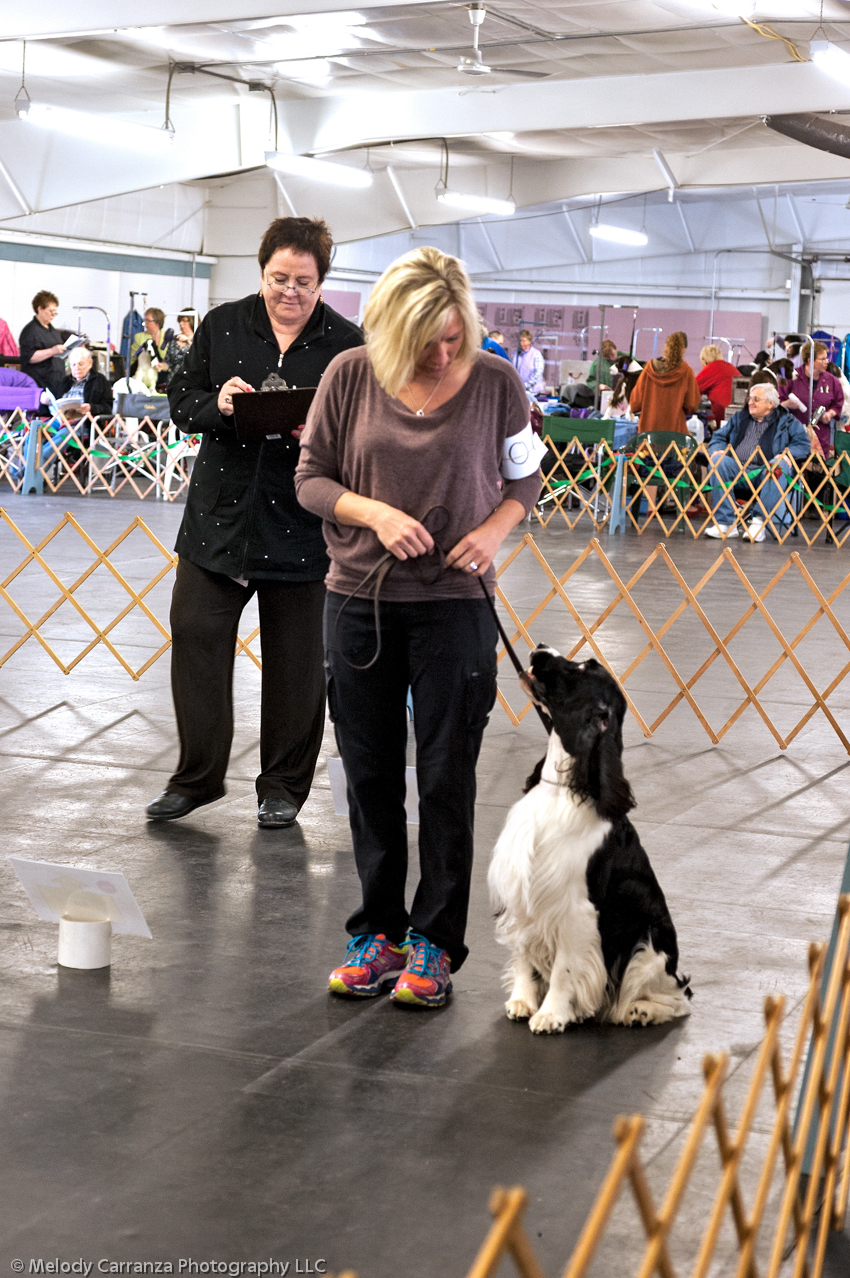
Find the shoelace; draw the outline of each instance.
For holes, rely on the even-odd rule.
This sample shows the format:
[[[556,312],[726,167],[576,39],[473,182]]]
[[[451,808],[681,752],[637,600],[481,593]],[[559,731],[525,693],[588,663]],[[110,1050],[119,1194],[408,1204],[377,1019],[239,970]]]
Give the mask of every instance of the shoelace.
[[[409,937],[411,948],[410,957],[408,961],[408,970],[418,975],[439,975],[440,957],[443,951],[441,947],[435,945],[419,933],[410,932]]]
[[[347,947],[346,958],[347,962],[355,958],[368,963],[378,952],[381,943],[377,939],[376,935],[364,934],[350,939]]]

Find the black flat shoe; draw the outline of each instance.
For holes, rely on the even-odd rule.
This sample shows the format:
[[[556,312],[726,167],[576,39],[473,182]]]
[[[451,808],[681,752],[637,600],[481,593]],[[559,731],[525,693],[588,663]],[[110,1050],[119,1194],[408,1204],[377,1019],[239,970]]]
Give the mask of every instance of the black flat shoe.
[[[167,821],[182,818],[197,808],[212,802],[219,798],[223,797],[223,793],[210,799],[194,799],[187,796],[165,790],[157,798],[146,807],[146,817],[152,821]]]
[[[288,827],[295,823],[298,813],[298,807],[285,799],[272,797],[264,800],[258,808],[258,827],[272,829]]]

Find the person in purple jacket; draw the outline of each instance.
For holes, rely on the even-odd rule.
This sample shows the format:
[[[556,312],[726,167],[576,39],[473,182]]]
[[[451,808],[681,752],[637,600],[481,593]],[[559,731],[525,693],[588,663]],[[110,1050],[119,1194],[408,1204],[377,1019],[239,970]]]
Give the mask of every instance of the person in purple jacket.
[[[827,346],[823,343],[815,340],[813,370],[810,363],[812,356],[812,342],[807,342],[801,349],[803,363],[791,381],[784,382],[779,386],[781,407],[788,409],[804,426],[808,426],[810,419],[822,406],[825,410],[814,428],[815,439],[811,440],[814,451],[825,457],[830,455],[830,423],[841,416],[844,402],[844,395],[840,380],[827,371],[828,357]],[[813,381],[813,393],[810,411],[810,386]]]

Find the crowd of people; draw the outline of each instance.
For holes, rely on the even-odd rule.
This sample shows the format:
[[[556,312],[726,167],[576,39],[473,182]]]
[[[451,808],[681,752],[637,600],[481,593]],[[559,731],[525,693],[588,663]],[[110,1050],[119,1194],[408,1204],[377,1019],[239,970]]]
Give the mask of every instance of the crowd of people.
[[[78,389],[79,377],[73,375],[74,352],[82,348],[86,353],[88,360],[85,374],[94,366],[94,355],[88,340],[68,330],[59,330],[53,325],[59,310],[58,297],[48,290],[40,290],[32,299],[33,318],[23,327],[16,343],[6,321],[0,318],[0,385],[42,389],[58,399],[78,399],[92,415],[112,413],[113,409],[112,383],[127,372],[131,378],[138,372],[140,359],[147,356],[155,372],[154,385],[145,385],[146,390],[164,394],[180,370],[193,340],[197,313],[193,308],[177,314],[177,329],[165,328],[166,314],[153,306],[144,312],[143,331],[135,335],[129,350],[129,368],[125,370],[122,359],[109,351],[110,373],[96,372],[103,382],[83,393]]]

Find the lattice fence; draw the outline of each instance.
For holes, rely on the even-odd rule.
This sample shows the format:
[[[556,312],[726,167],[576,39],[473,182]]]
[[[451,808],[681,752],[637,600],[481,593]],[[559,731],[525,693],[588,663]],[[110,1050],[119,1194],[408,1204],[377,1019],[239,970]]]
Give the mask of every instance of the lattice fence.
[[[850,456],[843,452],[829,460],[813,457],[801,462],[785,453],[780,462],[757,451],[744,467],[730,448],[711,456],[684,434],[680,440],[662,444],[641,438],[634,453],[615,453],[608,442],[585,444],[577,437],[561,445],[546,437],[552,456],[545,468],[543,490],[534,515],[544,528],[558,516],[571,528],[591,525],[598,533],[620,509],[636,533],[654,532],[665,537],[677,532],[700,538],[714,523],[713,511],[719,499],[728,497],[733,507],[733,528],[741,535],[755,518],[769,523],[769,535],[781,543],[799,536],[810,546],[821,537],[840,548],[850,536]],[[734,473],[728,476],[722,463],[732,460]],[[621,459],[619,488],[617,483],[618,455]]]
[[[199,448],[199,437],[181,436],[171,424],[143,419],[93,417],[67,418],[61,415],[46,423],[35,419],[29,423],[18,409],[0,427],[0,481],[5,479],[16,493],[22,489],[30,431],[34,431],[34,472],[51,494],[64,491],[83,496],[101,492],[109,496],[132,495],[139,499],[153,498],[172,501],[187,491],[193,462]]]
[[[718,743],[749,708],[784,750],[819,711],[849,753],[850,728],[830,703],[850,672],[850,635],[839,614],[850,574],[824,594],[797,553],[787,556],[764,587],[756,589],[730,547],[723,548],[696,584],[690,586],[664,544],[659,544],[626,581],[594,538],[562,576],[555,573],[530,535],[526,535],[498,568],[497,597],[506,615],[510,640],[531,649],[537,640],[551,643],[573,660],[593,655],[614,675],[643,734],[649,738],[683,704],[714,745]],[[135,680],[168,651],[171,635],[149,596],[176,566],[176,557],[138,517],[104,550],[69,513],[37,544],[31,543],[5,510],[0,510],[0,529],[10,532],[25,553],[0,583],[0,596],[16,616],[22,630],[0,657],[0,667],[32,639],[66,675],[101,644]],[[153,651],[139,665],[121,650],[118,629],[141,615],[152,628]],[[63,606],[73,609],[87,636],[65,660],[56,649],[57,615]],[[520,723],[532,706],[512,676],[498,692],[499,703],[513,724]],[[632,686],[643,663],[659,665],[671,693],[662,701]],[[75,567],[69,581],[55,566],[60,533],[78,538],[70,558]],[[149,580],[134,585],[128,565],[133,557],[142,563],[152,550],[156,566]],[[237,651],[262,666],[255,648],[259,627],[237,640]],[[806,669],[812,655],[804,645],[823,634],[828,642],[829,662],[819,652],[816,668]],[[730,626],[713,618],[721,599],[725,616],[737,590],[742,611]],[[712,726],[699,682],[723,707],[724,721]],[[747,626],[760,627],[759,641],[741,655],[735,645]],[[776,717],[786,718],[801,692],[806,704],[794,723],[776,723]],[[527,597],[530,587],[542,593],[530,611],[513,601]],[[132,536],[142,537],[146,552],[130,555]],[[673,596],[668,615],[660,615],[657,601]],[[630,652],[624,639],[625,621],[631,629]],[[788,696],[789,676],[795,681],[796,696]],[[602,604],[600,585],[607,587],[608,601]],[[33,569],[44,575],[35,585],[32,580]]]
[[[725,1094],[729,1056],[725,1053],[704,1057],[705,1089],[660,1204],[656,1204],[640,1148],[645,1121],[638,1115],[618,1118],[614,1125],[616,1152],[562,1278],[586,1278],[626,1184],[631,1188],[645,1242],[638,1264],[605,1269],[605,1278],[629,1274],[642,1278],[673,1278],[676,1273],[702,1278],[720,1271],[742,1278],[779,1278],[780,1273],[799,1278],[821,1278],[829,1233],[844,1230],[850,1186],[850,895],[840,897],[837,940],[830,968],[825,969],[827,946],[810,946],[808,991],[787,1061],[781,1049],[780,1034],[785,1006],[784,998],[767,997],[764,1010],[766,1028],[735,1128],[730,1125]],[[545,1278],[521,1220],[528,1199],[522,1189],[495,1190],[490,1206],[496,1219],[466,1278],[493,1278],[504,1258],[510,1258],[521,1278]],[[683,1204],[708,1132],[713,1132],[720,1168],[719,1180],[697,1222],[693,1206],[684,1214]],[[753,1149],[756,1114],[766,1098],[772,1114],[766,1126],[763,1155]],[[721,1229],[727,1215],[732,1224],[732,1242],[721,1247]],[[673,1263],[676,1243],[688,1258],[685,1266]],[[745,1171],[755,1187],[748,1199],[742,1183]],[[808,1070],[800,1082],[808,1047]]]

